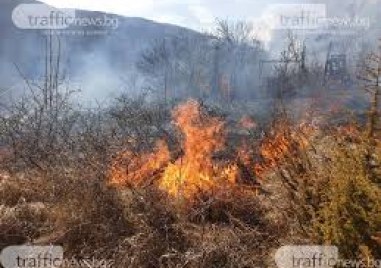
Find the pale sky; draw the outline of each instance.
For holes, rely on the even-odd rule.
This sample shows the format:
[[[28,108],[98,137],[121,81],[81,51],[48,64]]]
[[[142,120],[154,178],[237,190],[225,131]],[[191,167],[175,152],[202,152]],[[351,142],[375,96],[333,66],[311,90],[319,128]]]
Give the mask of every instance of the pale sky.
[[[165,23],[169,23],[199,30],[210,29],[216,18],[227,19],[232,19],[251,20],[260,16],[262,11],[266,8],[267,5],[276,2],[284,2],[281,0],[276,1],[274,0],[106,0],[43,0],[43,2],[59,8],[74,8],[98,11],[102,11],[121,15],[135,17],[141,17]]]

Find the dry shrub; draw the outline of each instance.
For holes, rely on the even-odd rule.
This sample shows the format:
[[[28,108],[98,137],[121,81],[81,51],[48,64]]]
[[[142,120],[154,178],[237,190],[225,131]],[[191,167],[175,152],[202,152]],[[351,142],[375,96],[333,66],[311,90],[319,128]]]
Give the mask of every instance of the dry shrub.
[[[381,190],[379,185],[380,177],[380,145],[378,141],[367,139],[365,134],[355,126],[350,126],[321,129],[307,137],[307,146],[298,148],[290,154],[284,154],[281,161],[277,161],[272,170],[272,174],[267,178],[267,183],[276,190],[278,197],[272,200],[271,205],[275,208],[282,208],[291,231],[290,236],[284,243],[307,241],[309,243],[337,245],[342,257],[352,259],[361,256],[361,252],[367,249],[368,255],[379,256],[379,246],[371,239],[381,230]],[[300,138],[288,135],[287,143],[297,143]]]
[[[56,243],[63,245],[66,253],[70,256],[83,257],[91,257],[110,258],[120,239],[133,233],[134,228],[129,221],[128,217],[125,213],[123,204],[119,200],[114,190],[105,186],[101,181],[93,180],[95,181],[78,180],[68,185],[67,194],[64,196],[53,205],[50,217],[53,228],[53,233],[46,238],[52,240]]]
[[[15,206],[21,202],[27,203],[34,202],[43,202],[48,201],[51,197],[53,187],[53,183],[44,177],[44,174],[38,173],[40,172],[31,171],[22,173],[14,174],[7,176],[2,180],[0,182],[0,196],[1,204],[8,206]]]
[[[119,252],[116,258],[120,267],[159,267],[159,261],[161,257],[171,251],[183,252],[188,247],[189,243],[182,230],[176,226],[180,220],[173,206],[168,202],[164,194],[154,188],[147,188],[144,190],[131,190],[125,191],[122,200],[127,206],[126,210],[131,220],[136,228],[133,235],[126,238],[119,246]]]
[[[117,160],[122,165],[117,176],[112,176],[117,182],[126,180],[131,183],[114,184],[111,188],[107,183],[110,151],[122,152],[121,147],[109,148],[114,141],[106,141],[97,150],[87,142],[82,145],[88,149],[82,157],[65,153],[60,161],[39,172],[24,172],[24,178],[9,177],[0,188],[1,200],[7,209],[22,208],[22,213],[1,222],[8,229],[4,245],[29,241],[43,245],[52,243],[63,245],[68,257],[114,259],[116,267],[267,267],[273,266],[271,252],[282,244],[295,241],[291,236],[305,237],[311,242],[332,242],[327,235],[341,230],[328,228],[329,220],[323,212],[336,210],[321,206],[329,204],[330,197],[321,193],[333,193],[325,184],[335,182],[335,175],[332,171],[343,174],[340,180],[352,183],[347,177],[360,171],[366,174],[367,170],[360,168],[364,154],[358,157],[351,151],[344,151],[341,147],[365,151],[356,144],[362,141],[348,129],[341,129],[340,134],[316,131],[307,125],[293,125],[288,121],[279,121],[260,144],[261,184],[270,191],[259,189],[254,173],[257,157],[250,140],[241,135],[235,139],[226,139],[220,118],[214,117],[194,101],[188,104],[192,116],[188,116],[188,110],[181,110],[185,116],[175,117],[181,133],[173,134],[178,140],[172,144],[168,139],[157,147],[165,150],[149,150],[148,144],[153,144],[159,137],[149,135],[143,145],[139,146],[139,139],[135,137],[136,147],[131,148]],[[171,183],[177,178],[196,181],[190,198],[181,193],[181,187],[172,194],[160,184],[164,174]],[[368,217],[356,231],[362,240],[361,228],[369,228],[368,238],[377,228]],[[196,184],[201,175],[207,175],[213,186],[202,189],[203,183]],[[230,166],[237,167],[233,172],[235,180],[221,179]],[[43,213],[39,214],[30,207],[35,202],[43,202]],[[239,151],[237,144],[252,145],[246,151]],[[173,174],[165,170],[169,165],[176,170]],[[362,191],[375,202],[375,195],[367,195],[369,191]],[[182,166],[189,166],[188,173],[184,174]],[[374,252],[373,244],[365,243]],[[354,183],[368,181],[364,178]],[[193,121],[185,120],[193,116]],[[346,182],[342,188],[348,189]],[[99,139],[107,138],[100,134]]]
[[[20,203],[13,207],[9,207],[2,205],[0,207],[0,249],[10,245],[16,245],[28,242],[30,242],[41,234],[46,225],[48,217],[48,211],[43,203],[37,202],[39,203]]]
[[[114,190],[104,185],[100,179],[75,178],[76,172],[61,173],[59,177],[56,172],[54,177],[47,176],[42,180],[42,176],[36,172],[32,178],[11,176],[1,184],[0,191],[2,197],[0,224],[2,228],[0,234],[3,247],[15,244],[30,242],[39,245],[54,244],[63,245],[67,256],[86,257],[97,257],[101,258],[112,257],[114,249],[116,249],[119,240],[133,233],[133,227],[129,222],[122,203],[119,200]]]
[[[266,213],[253,195],[232,191],[228,193],[217,195],[190,203],[178,203],[153,187],[149,188],[126,190],[122,200],[128,207],[128,212],[136,227],[135,233],[131,236],[126,238],[119,246],[119,251],[116,256],[116,263],[118,267],[254,267],[260,265],[270,264],[269,249],[278,247],[277,239],[281,234],[282,226],[276,226],[266,218]]]
[[[29,242],[43,234],[48,221],[48,209],[45,203],[50,198],[49,193],[52,186],[49,182],[44,180],[41,175],[33,171],[29,173],[19,174],[10,174],[1,178],[0,185],[0,248],[14,244]]]
[[[381,230],[381,206],[380,170],[380,145],[378,141],[372,142],[364,138],[363,132],[350,131],[346,134],[340,130],[334,132],[331,138],[320,144],[320,153],[329,159],[325,165],[315,168],[316,175],[325,186],[320,193],[321,199],[320,207],[316,212],[316,217],[313,224],[317,240],[322,243],[328,243],[338,245],[341,255],[347,258],[358,258],[365,247],[374,258],[379,258],[381,254],[379,245],[371,238]]]

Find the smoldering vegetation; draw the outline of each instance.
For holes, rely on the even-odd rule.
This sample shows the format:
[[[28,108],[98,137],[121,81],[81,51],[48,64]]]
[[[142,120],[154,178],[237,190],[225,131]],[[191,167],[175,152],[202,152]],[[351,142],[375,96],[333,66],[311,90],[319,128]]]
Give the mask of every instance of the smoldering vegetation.
[[[325,244],[338,246],[342,258],[357,259],[364,261],[380,258],[381,221],[379,104],[381,60],[379,51],[365,50],[354,68],[331,69],[337,57],[330,57],[322,64],[309,58],[308,44],[292,33],[288,34],[279,56],[274,60],[254,37],[248,24],[220,21],[214,35],[195,38],[180,35],[156,41],[142,53],[136,66],[145,78],[141,91],[133,96],[128,92],[117,97],[109,104],[89,107],[75,102],[78,92],[69,86],[61,72],[63,63],[55,36],[47,38],[52,44],[43,56],[46,60],[40,81],[33,82],[27,77],[22,77],[27,89],[24,96],[10,103],[4,103],[0,119],[1,166],[0,185],[0,249],[10,245],[26,244],[39,245],[63,245],[67,257],[105,259],[112,259],[115,267],[275,267],[274,252],[283,245],[298,244]]]

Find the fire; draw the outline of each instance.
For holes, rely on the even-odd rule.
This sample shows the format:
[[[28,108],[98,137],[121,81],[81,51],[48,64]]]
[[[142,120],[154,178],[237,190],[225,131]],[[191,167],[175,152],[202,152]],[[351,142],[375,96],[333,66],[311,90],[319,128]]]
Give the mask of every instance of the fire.
[[[184,155],[173,164],[171,164],[167,167],[159,184],[160,188],[166,191],[171,195],[176,197],[180,195],[187,198],[192,196],[200,191],[210,191],[215,187],[217,183],[235,183],[238,168],[233,165],[219,166],[213,159],[213,155],[224,148],[225,144],[225,138],[224,123],[217,118],[208,116],[202,113],[200,105],[194,101],[189,101],[176,109],[173,114],[175,124],[180,130],[183,135],[183,145]]]
[[[140,155],[135,154],[131,151],[126,151],[118,155],[113,164],[111,168],[111,184],[118,185],[128,185],[136,187],[141,186],[147,182],[147,178],[154,176],[155,172],[159,170],[169,162],[170,158],[170,153],[167,144],[163,141],[159,140],[153,153],[140,154]]]
[[[310,143],[308,138],[311,138],[316,130],[316,128],[306,123],[301,124],[295,128],[291,128],[288,122],[282,122],[275,127],[268,137],[264,138],[260,146],[260,155],[262,159],[262,162],[255,165],[255,172],[257,176],[261,178],[269,172],[280,166],[286,158],[295,156],[301,150],[307,149]]]
[[[251,138],[243,139],[237,147],[235,155],[231,155],[225,159],[217,159],[217,154],[222,155],[226,150],[226,129],[225,122],[219,118],[208,115],[197,101],[190,100],[174,109],[172,113],[173,123],[179,131],[179,140],[181,144],[180,153],[176,153],[177,157],[172,159],[168,144],[160,139],[154,149],[150,152],[135,154],[131,151],[122,152],[115,160],[111,169],[111,183],[118,185],[126,185],[132,187],[142,187],[153,184],[173,198],[181,198],[192,201],[200,193],[215,193],[230,189],[252,189],[255,194],[259,186],[257,179],[262,179],[265,175],[283,164],[285,159],[297,156],[300,151],[307,149],[316,129],[313,125],[305,123],[295,127],[287,121],[279,121],[269,134],[260,141],[259,148]],[[256,124],[250,117],[245,117],[237,124],[243,129],[256,129]],[[258,147],[260,159],[259,164],[255,156]]]
[[[257,176],[261,177],[269,171],[273,169],[278,166],[278,165],[290,150],[292,145],[290,141],[287,136],[282,133],[278,133],[273,137],[264,139],[261,145],[260,154],[264,162],[256,164],[255,169]]]
[[[129,151],[120,154],[114,162],[111,171],[111,183],[119,185],[126,185],[137,187],[147,184],[147,181],[153,181],[153,177],[159,172],[158,187],[174,198],[181,197],[186,199],[190,199],[200,192],[210,192],[219,187],[236,184],[239,171],[237,165],[229,163],[222,163],[213,159],[216,153],[225,149],[225,129],[224,122],[218,118],[210,116],[204,113],[200,104],[193,100],[190,100],[173,111],[173,119],[174,123],[182,134],[182,155],[172,163],[168,146],[165,142],[160,141],[153,152],[144,154],[136,155]]]

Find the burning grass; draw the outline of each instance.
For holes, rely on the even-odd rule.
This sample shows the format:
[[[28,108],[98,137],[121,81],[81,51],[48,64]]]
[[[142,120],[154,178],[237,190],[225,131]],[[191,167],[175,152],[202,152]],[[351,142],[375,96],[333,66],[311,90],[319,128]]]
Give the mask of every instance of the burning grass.
[[[147,182],[152,181],[155,174],[158,178],[157,184],[158,188],[166,192],[170,196],[174,198],[183,198],[187,200],[191,200],[197,195],[203,193],[210,193],[220,188],[236,186],[238,182],[240,174],[238,164],[232,161],[217,160],[216,155],[226,149],[226,132],[225,123],[219,118],[208,115],[196,101],[192,100],[178,106],[172,113],[173,119],[173,123],[178,129],[180,133],[179,138],[181,141],[181,152],[179,156],[171,161],[167,144],[162,141],[158,142],[156,147],[153,152],[135,155],[130,152],[122,153],[113,164],[111,175],[111,183],[117,184],[136,186],[147,184]]]
[[[381,229],[380,173],[381,146],[377,139],[368,140],[357,125],[325,127],[306,123],[294,123],[284,118],[278,118],[266,129],[262,129],[247,115],[237,122],[214,115],[196,101],[190,100],[176,107],[172,113],[172,129],[167,123],[159,136],[158,128],[144,138],[144,145],[134,144],[127,151],[118,136],[106,136],[107,142],[100,152],[90,148],[85,155],[94,156],[87,162],[65,152],[60,159],[70,156],[70,161],[57,162],[47,170],[26,171],[19,177],[12,173],[0,178],[0,227],[1,247],[14,243],[62,244],[69,256],[109,258],[115,260],[116,267],[273,267],[271,252],[284,244],[340,244],[343,256],[357,257],[366,252],[377,258],[380,254],[377,240]],[[125,138],[131,143],[139,143],[140,135]],[[135,133],[145,133],[151,129],[145,126],[144,132],[137,128]],[[154,144],[149,151],[146,144]],[[111,152],[117,152],[115,157],[111,158]],[[109,158],[110,162],[100,160]]]
[[[282,166],[285,162],[285,160],[294,158],[297,159],[302,151],[306,151],[309,147],[310,143],[309,139],[317,132],[317,128],[309,124],[303,123],[294,127],[291,123],[286,120],[280,120],[275,122],[273,127],[266,137],[263,138],[259,147],[261,161],[255,165],[255,171],[258,177],[262,178],[266,176],[269,172],[273,172],[277,168]]]

